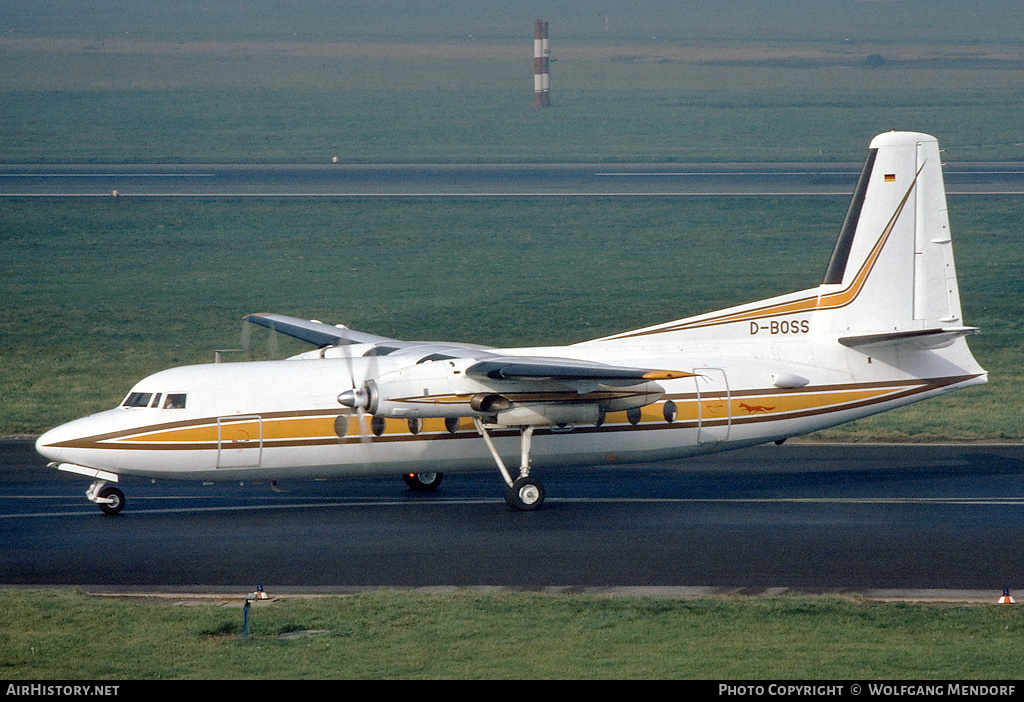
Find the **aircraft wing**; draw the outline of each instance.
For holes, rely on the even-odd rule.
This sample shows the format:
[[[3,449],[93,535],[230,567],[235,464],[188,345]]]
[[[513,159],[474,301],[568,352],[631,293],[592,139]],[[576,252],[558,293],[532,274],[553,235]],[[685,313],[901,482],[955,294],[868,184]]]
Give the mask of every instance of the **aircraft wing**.
[[[619,366],[572,359],[520,356],[492,356],[478,362],[466,369],[467,376],[481,380],[543,380],[566,381],[588,381],[611,385],[630,385],[653,380],[665,380],[693,376],[693,374],[681,371],[649,369]]]
[[[247,315],[244,319],[249,322],[321,347],[354,344],[373,344],[395,340],[390,338],[351,330],[343,326],[334,326],[314,320],[308,320],[272,313],[258,313]]]
[[[321,347],[357,344],[372,344],[377,346],[366,355],[385,355],[399,352],[443,358],[475,358],[479,360],[466,369],[466,376],[480,380],[503,381],[542,381],[599,383],[605,385],[630,386],[648,381],[665,380],[694,376],[688,372],[613,365],[567,358],[527,356],[506,356],[492,353],[490,347],[442,342],[408,342],[351,330],[343,326],[334,326],[314,320],[308,320],[272,313],[259,313],[246,316],[246,321]]]

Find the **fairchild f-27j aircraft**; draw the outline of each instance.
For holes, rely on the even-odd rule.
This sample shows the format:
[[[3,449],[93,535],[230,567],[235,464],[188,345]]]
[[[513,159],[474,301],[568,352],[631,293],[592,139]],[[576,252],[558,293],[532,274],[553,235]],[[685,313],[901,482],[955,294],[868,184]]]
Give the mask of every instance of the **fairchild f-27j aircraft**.
[[[253,314],[246,319],[319,347],[286,360],[195,365],[159,371],[136,384],[119,407],[64,424],[41,435],[35,446],[57,468],[94,478],[86,496],[108,514],[121,511],[126,498],[113,484],[122,476],[201,480],[270,481],[348,476],[402,475],[413,489],[434,489],[444,473],[496,466],[504,482],[506,500],[516,510],[540,509],[546,493],[533,471],[564,466],[641,462],[677,458],[783,440],[987,381],[987,375],[972,356],[964,337],[978,330],[963,324],[937,141],[924,133],[890,132],[874,138],[822,284],[811,289],[566,346],[531,348],[496,348],[457,343],[401,341],[276,314]]]

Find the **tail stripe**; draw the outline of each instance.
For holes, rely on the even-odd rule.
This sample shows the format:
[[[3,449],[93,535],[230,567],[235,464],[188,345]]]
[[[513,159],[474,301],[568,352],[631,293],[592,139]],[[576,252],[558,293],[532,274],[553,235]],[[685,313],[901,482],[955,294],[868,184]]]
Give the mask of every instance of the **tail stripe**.
[[[846,267],[851,250],[857,226],[866,196],[866,192],[877,155],[878,148],[870,149],[855,190],[854,196],[843,224],[841,232],[824,278],[823,284],[841,284],[844,277]]]
[[[787,314],[842,308],[854,302],[863,288],[890,235],[905,207],[916,184],[922,169],[922,165],[896,209],[857,274],[846,288],[840,291],[825,295],[819,295],[816,289],[810,296],[795,300],[696,320],[690,320],[657,328],[630,332],[608,338],[619,339],[659,334],[745,321],[750,321]]]
[[[817,309],[834,309],[845,306],[853,302],[860,293],[883,249],[895,225],[904,209],[924,167],[923,163],[915,177],[883,231],[881,235],[850,285],[843,291],[828,295],[824,295],[819,298]]]

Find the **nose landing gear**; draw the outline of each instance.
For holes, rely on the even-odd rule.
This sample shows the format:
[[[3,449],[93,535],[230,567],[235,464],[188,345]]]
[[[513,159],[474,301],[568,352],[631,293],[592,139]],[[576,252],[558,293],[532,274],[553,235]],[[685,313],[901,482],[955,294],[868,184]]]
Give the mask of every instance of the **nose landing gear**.
[[[98,505],[103,512],[108,515],[116,515],[122,510],[125,504],[125,498],[124,494],[120,489],[113,486],[108,486],[106,480],[96,480],[90,486],[86,493],[86,495],[90,501]]]

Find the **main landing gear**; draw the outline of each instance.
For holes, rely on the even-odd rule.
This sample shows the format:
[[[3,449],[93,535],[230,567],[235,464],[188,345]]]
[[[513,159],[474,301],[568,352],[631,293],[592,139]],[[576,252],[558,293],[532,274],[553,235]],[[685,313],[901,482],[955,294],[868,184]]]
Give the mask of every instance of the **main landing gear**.
[[[443,478],[443,473],[408,473],[403,475],[403,479],[407,487],[415,491],[423,492],[436,490]]]
[[[541,481],[529,475],[529,458],[532,436],[534,430],[533,426],[520,427],[521,459],[519,474],[518,478],[513,479],[493,444],[487,428],[479,418],[473,417],[474,425],[484,440],[501,473],[506,484],[505,499],[512,508],[519,511],[536,511],[542,507],[545,496],[545,490]]]

